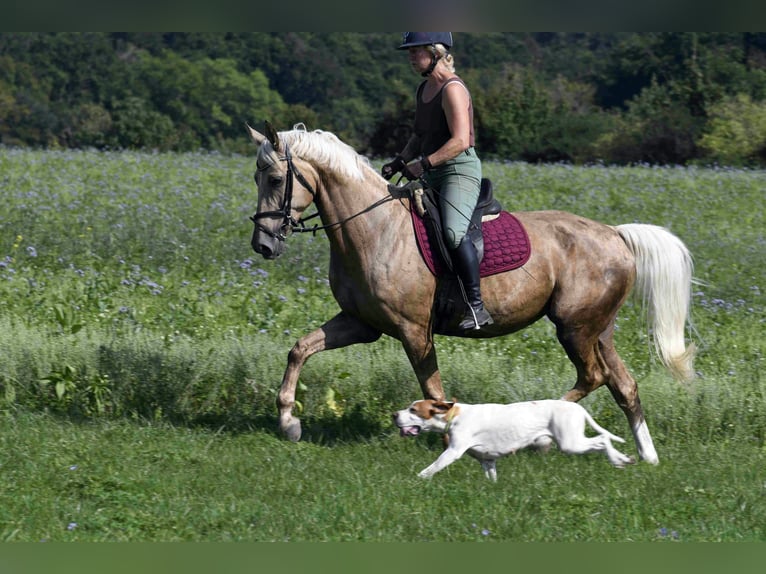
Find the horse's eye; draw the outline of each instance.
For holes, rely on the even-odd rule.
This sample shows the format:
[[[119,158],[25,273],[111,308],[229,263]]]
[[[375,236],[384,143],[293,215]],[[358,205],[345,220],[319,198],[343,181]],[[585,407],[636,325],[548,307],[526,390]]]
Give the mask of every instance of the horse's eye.
[[[269,179],[269,185],[273,187],[277,187],[281,185],[283,180],[284,179],[280,176],[271,176]]]

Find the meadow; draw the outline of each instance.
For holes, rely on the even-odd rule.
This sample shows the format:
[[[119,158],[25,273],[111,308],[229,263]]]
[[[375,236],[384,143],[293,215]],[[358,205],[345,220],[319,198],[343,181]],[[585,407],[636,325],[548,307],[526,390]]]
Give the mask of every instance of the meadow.
[[[188,154],[0,149],[0,187],[5,202],[0,212],[0,541],[604,541],[765,541],[766,537],[766,386],[764,379],[764,203],[765,171],[712,167],[582,166],[486,162],[484,168],[507,210],[564,209],[611,224],[642,222],[666,226],[688,244],[695,261],[691,340],[698,346],[695,381],[675,383],[655,358],[638,303],[629,302],[618,316],[617,347],[637,382],[661,463],[613,470],[603,457],[524,452],[498,462],[498,483],[486,482],[477,463],[466,457],[425,483],[415,476],[439,454],[437,437],[400,438],[389,415],[419,396],[419,389],[400,345],[392,339],[318,354],[303,369],[298,396],[305,438],[295,445],[277,436],[274,399],[293,342],[338,312],[327,283],[328,243],[322,234],[290,237],[286,254],[277,261],[262,261],[249,246],[256,195],[253,158],[206,153]],[[571,387],[575,373],[545,319],[517,334],[483,342],[438,337],[437,346],[446,392],[468,403],[558,397]],[[600,423],[628,440],[624,451],[636,454],[626,419],[603,388],[582,401]]]

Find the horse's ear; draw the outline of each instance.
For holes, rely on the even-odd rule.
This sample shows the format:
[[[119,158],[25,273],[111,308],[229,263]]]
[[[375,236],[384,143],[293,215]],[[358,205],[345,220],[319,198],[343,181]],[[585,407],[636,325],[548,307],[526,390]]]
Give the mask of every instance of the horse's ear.
[[[279,152],[280,144],[278,134],[276,130],[270,122],[265,121],[265,126],[266,136],[272,145],[275,151]]]
[[[256,130],[246,123],[246,127],[251,138],[255,144],[259,146],[266,140],[266,136],[265,136]]]

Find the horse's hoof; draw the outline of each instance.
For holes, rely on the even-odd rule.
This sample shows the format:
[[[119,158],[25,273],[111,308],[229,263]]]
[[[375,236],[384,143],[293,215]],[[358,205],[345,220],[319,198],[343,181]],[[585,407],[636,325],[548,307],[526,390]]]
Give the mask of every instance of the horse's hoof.
[[[300,420],[296,418],[291,418],[288,422],[280,424],[280,430],[283,435],[292,442],[297,442],[301,439],[302,432]]]

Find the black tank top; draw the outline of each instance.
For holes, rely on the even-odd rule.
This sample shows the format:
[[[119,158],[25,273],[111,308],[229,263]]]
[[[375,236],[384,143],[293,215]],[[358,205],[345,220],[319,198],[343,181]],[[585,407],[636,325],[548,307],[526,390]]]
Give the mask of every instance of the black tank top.
[[[422,101],[422,95],[426,81],[422,82],[417,91],[416,100],[415,127],[414,125],[415,134],[420,138],[420,153],[425,156],[429,155],[441,147],[450,139],[451,135],[445,114],[442,105],[442,98],[444,87],[453,82],[460,82],[465,88],[465,83],[458,77],[453,77],[446,82],[434,98],[428,102]],[[472,101],[469,94],[469,119],[470,123],[469,144],[472,148],[475,144]]]

